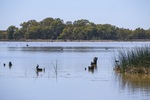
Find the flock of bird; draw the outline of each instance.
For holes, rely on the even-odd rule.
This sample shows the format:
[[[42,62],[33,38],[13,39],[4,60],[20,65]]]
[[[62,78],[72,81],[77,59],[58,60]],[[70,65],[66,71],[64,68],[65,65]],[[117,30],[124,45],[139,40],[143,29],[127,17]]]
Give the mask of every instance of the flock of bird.
[[[8,65],[10,69],[12,66],[12,62],[9,62]],[[4,62],[3,66],[5,67],[6,65]]]
[[[36,67],[36,72],[45,72],[45,68],[42,69],[41,67],[40,69],[38,63]],[[9,68],[11,68],[13,66],[11,60],[8,64]],[[5,68],[6,64],[6,63],[4,63],[3,65]]]

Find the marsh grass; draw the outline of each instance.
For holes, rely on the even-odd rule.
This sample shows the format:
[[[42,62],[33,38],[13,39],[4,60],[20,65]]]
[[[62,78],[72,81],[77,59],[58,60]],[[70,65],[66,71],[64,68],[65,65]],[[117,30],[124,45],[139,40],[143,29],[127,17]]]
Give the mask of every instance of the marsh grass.
[[[128,50],[119,50],[118,53],[118,59],[119,60],[115,59],[115,70],[122,73],[129,73],[133,74],[137,73],[138,75],[138,73],[143,74],[150,74],[150,46],[144,46],[142,47],[136,47],[132,49]]]
[[[53,64],[53,63],[52,61],[53,67],[55,72],[56,78],[57,80],[58,70],[58,60],[56,60],[56,65]]]

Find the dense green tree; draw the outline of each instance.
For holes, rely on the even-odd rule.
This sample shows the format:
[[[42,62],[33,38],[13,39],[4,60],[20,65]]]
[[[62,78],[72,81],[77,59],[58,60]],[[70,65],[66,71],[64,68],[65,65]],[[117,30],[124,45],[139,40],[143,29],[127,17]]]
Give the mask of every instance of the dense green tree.
[[[99,39],[98,33],[96,27],[92,22],[91,25],[86,26],[84,29],[84,40],[98,39]]]
[[[9,26],[11,27],[8,27],[7,31],[8,39],[14,39],[13,35],[18,29],[18,28],[14,26]]]
[[[5,31],[0,31],[0,39],[7,39],[7,32]]]
[[[8,27],[8,29],[3,31],[1,29],[0,34],[0,39],[13,39],[17,40],[34,39],[61,39],[68,40],[66,39],[73,40],[123,40],[142,39],[150,39],[150,29],[146,30],[142,29],[143,28],[138,28],[134,30],[131,30],[123,28],[119,28],[113,25],[107,24],[95,24],[85,19],[77,20],[73,22],[72,21],[68,21],[65,23],[59,18],[55,18],[48,17],[50,18],[46,18],[39,22],[38,22],[35,20],[30,20],[26,22],[24,22],[20,24],[21,28],[16,28],[18,27],[12,26]]]
[[[64,20],[62,20],[58,18],[56,19],[55,20],[52,24],[51,26],[53,31],[53,37],[50,39],[57,39],[60,35],[65,27],[65,25],[63,21]]]
[[[135,39],[147,39],[147,35],[145,30],[141,28],[138,28],[134,30],[132,34],[132,37]]]
[[[16,40],[23,40],[25,38],[25,34],[23,30],[24,29],[19,29],[15,31],[13,35],[13,38]]]
[[[105,24],[103,25],[99,24],[98,26],[97,24],[97,29],[98,35],[96,35],[100,38],[98,39],[107,39],[105,40],[110,39],[112,40],[117,39],[117,27],[115,26],[113,26],[109,24]]]
[[[146,39],[150,39],[150,29],[146,30],[146,33],[144,33],[148,36],[147,37]]]
[[[121,28],[119,29],[118,27],[117,32],[117,39],[120,40],[125,40],[125,41],[129,39],[131,36],[130,36],[132,32],[132,31],[128,29]]]
[[[40,26],[33,26],[29,28],[26,34],[26,38],[29,39],[42,39],[43,38],[42,34],[42,30]]]
[[[73,39],[72,36],[73,30],[73,26],[71,25],[72,26],[65,27],[59,37],[59,39],[63,39],[68,40],[66,39],[72,40]]]
[[[85,19],[81,19],[81,20],[74,21],[73,24],[75,27],[80,27],[85,26],[89,24],[89,21]]]
[[[72,21],[68,21],[67,20],[66,25],[72,25]]]
[[[84,35],[85,31],[84,33],[84,27],[75,27],[73,28],[72,39],[75,40],[84,40]]]
[[[34,26],[38,26],[40,24],[35,20],[29,20],[28,22],[24,22],[19,25],[22,26],[23,29],[28,29],[30,27]]]
[[[46,18],[40,22],[41,26],[51,26],[51,25],[55,20],[52,18]]]

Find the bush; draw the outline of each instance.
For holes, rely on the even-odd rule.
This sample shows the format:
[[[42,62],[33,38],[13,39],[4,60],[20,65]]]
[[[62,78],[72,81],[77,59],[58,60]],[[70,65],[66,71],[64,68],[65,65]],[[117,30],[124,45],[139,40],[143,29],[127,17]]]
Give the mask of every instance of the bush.
[[[115,70],[120,72],[123,73],[133,73],[131,74],[137,73],[146,74],[150,74],[150,69],[149,71],[150,67],[150,46],[145,46],[143,47],[136,47],[132,49],[128,50],[119,50],[118,53],[118,59],[119,60],[115,59]]]

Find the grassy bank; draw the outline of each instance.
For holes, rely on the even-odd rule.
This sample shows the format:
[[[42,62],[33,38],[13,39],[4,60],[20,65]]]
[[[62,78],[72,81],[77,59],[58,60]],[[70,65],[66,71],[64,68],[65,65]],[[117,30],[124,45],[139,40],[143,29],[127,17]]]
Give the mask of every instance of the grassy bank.
[[[138,74],[150,74],[150,46],[146,46],[142,47],[138,47],[128,50],[122,50],[118,51],[118,56],[116,60],[115,58],[115,70],[118,72],[123,73]]]

